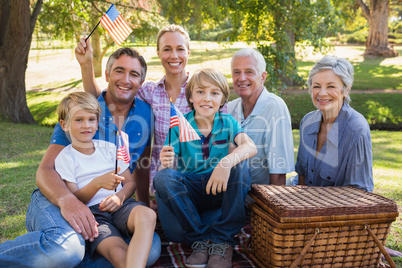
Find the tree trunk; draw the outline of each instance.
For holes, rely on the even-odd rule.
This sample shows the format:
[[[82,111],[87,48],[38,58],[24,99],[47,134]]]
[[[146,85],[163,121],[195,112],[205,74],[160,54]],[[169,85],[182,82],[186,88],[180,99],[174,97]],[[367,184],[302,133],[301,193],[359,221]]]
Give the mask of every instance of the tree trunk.
[[[394,57],[398,56],[398,52],[389,45],[388,38],[388,28],[389,6],[389,0],[370,0],[370,8],[361,0],[357,0],[362,10],[364,15],[368,21],[369,25],[369,32],[368,37],[366,41],[366,49],[363,55],[365,57]]]
[[[26,98],[25,76],[32,36],[36,21],[42,5],[42,0],[38,0],[31,16],[30,11],[30,0],[0,0],[0,69],[0,115],[15,122],[30,123],[36,123],[31,114],[27,105]]]
[[[91,43],[93,50],[93,65],[95,76],[95,77],[99,77],[102,76],[102,66],[101,47],[101,42],[99,30],[98,29],[94,31],[91,37]]]

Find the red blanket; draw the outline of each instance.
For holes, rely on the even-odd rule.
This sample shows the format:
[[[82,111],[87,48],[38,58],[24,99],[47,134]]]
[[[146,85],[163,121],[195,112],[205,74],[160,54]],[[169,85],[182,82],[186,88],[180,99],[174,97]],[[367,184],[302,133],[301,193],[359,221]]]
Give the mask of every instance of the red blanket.
[[[162,248],[161,255],[158,261],[152,266],[153,268],[168,267],[185,267],[185,262],[186,258],[192,253],[192,249],[184,243],[177,243],[162,241]],[[245,244],[251,233],[251,229],[249,224],[246,224],[241,230],[235,237],[236,245],[234,249],[233,258],[232,260],[233,268],[244,267],[257,267],[246,255],[245,248]]]

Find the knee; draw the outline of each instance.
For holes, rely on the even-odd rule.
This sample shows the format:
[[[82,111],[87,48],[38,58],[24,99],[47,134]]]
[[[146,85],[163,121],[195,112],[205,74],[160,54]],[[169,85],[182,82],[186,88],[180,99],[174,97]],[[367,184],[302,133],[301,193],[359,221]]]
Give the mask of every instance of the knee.
[[[31,262],[35,263],[34,267],[56,267],[60,268],[65,267],[73,267],[79,264],[83,260],[85,253],[85,241],[80,234],[75,232],[67,235],[63,235],[58,237],[50,236],[52,237],[46,237],[46,234],[43,238],[44,242],[42,244],[46,249],[46,254],[40,255],[39,254],[37,259]]]
[[[175,176],[174,175],[176,171],[171,169],[163,169],[159,171],[158,171],[154,178],[153,182],[154,184],[154,189],[157,191],[163,191],[168,188],[170,187],[170,182],[173,180],[175,180]]]
[[[156,214],[154,210],[145,206],[138,206],[136,212],[138,216],[139,217],[135,217],[134,224],[136,226],[140,225],[144,226],[148,226],[151,228],[155,228],[157,215]]]

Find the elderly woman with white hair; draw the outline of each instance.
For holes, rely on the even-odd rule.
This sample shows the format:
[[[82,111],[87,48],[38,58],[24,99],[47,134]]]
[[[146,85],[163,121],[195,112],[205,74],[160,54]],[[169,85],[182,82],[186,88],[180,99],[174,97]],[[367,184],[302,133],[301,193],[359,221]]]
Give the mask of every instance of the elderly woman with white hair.
[[[366,119],[349,105],[354,72],[352,64],[348,60],[331,56],[325,56],[314,65],[309,74],[308,82],[309,90],[313,103],[317,110],[309,113],[302,119],[300,126],[300,143],[297,157],[296,170],[298,174],[298,184],[310,186],[352,186],[367,191],[373,191],[372,152],[370,129]]]

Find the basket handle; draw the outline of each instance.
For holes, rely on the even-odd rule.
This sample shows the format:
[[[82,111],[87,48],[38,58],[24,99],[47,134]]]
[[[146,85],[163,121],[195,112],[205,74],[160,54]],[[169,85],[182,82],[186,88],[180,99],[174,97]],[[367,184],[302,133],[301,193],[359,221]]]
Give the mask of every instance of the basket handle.
[[[382,244],[378,239],[374,233],[369,227],[368,225],[364,225],[365,228],[371,236],[377,245],[384,256],[391,267],[392,268],[396,268],[396,266],[394,262],[385,248]]]
[[[319,232],[319,228],[316,228],[313,236],[308,242],[302,250],[298,257],[294,260],[290,267],[291,268],[296,268],[300,262],[311,246]]]

